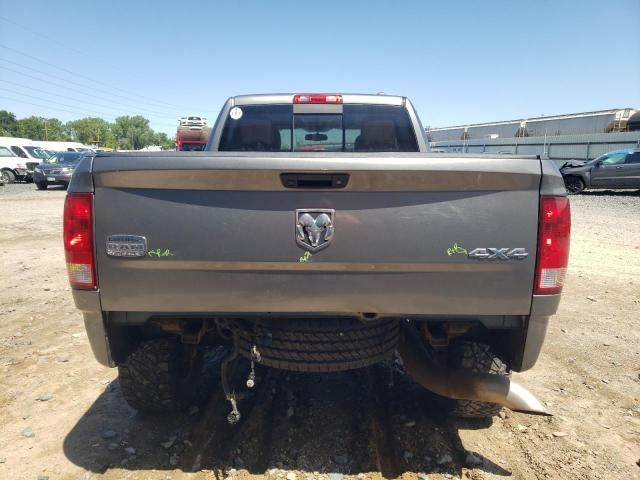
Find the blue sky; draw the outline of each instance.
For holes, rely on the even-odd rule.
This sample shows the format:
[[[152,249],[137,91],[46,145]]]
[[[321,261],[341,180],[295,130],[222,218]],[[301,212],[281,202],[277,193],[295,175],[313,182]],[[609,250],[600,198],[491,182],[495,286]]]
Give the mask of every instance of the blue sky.
[[[67,0],[63,2],[0,0],[0,108],[14,112],[19,117],[31,115],[54,116],[65,121],[86,116],[100,116],[108,120],[123,114],[141,114],[149,118],[154,129],[174,134],[178,116],[201,113],[213,120],[224,100],[233,94],[272,92],[383,92],[410,96],[425,125],[441,126],[622,107],[640,107],[640,0],[582,1],[396,1],[284,2],[266,1],[198,2],[112,0],[108,2]]]

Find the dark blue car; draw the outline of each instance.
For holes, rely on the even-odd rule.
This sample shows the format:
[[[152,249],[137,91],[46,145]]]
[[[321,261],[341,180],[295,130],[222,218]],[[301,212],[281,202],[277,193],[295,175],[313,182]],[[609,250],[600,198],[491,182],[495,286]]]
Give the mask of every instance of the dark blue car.
[[[33,180],[39,190],[45,190],[50,185],[62,185],[67,187],[70,181],[72,175],[75,168],[86,154],[85,152],[56,152],[50,157],[34,169]]]

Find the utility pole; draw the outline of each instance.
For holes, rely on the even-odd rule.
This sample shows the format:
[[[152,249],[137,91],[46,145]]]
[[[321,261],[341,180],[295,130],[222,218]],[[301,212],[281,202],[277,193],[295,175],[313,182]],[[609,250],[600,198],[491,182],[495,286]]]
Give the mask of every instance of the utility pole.
[[[44,119],[45,133],[45,141],[48,141],[48,134],[47,127],[47,123],[46,119]]]

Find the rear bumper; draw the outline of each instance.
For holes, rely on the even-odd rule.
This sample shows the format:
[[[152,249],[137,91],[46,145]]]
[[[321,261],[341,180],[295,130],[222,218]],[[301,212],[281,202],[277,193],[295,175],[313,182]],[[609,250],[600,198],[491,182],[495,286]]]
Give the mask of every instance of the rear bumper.
[[[45,182],[49,184],[69,184],[71,179],[72,173],[51,174],[44,172],[40,172],[34,171],[33,176],[33,180],[37,183],[41,182]]]
[[[513,370],[520,372],[531,369],[537,361],[542,350],[543,345],[550,317],[557,311],[561,296],[560,294],[557,295],[533,295],[531,314],[528,319],[526,330],[524,333],[524,344],[521,350],[521,356],[517,355],[513,366]]]
[[[560,299],[560,295],[551,295],[547,296],[534,296],[531,315],[527,319],[525,330],[516,320],[509,322],[509,317],[485,317],[480,321],[489,329],[512,329],[522,332],[522,342],[518,342],[518,346],[511,369],[520,372],[531,369],[537,361],[542,350],[550,316],[556,312]],[[88,338],[96,360],[103,365],[110,367],[115,366],[112,356],[105,322],[106,318],[101,308],[99,292],[91,291],[73,290],[73,295],[76,306],[82,311]],[[121,326],[133,326],[145,324],[149,318],[158,314],[151,312],[116,312],[111,314],[111,320]]]
[[[86,331],[94,356],[99,363],[108,367],[114,367],[115,363],[112,360],[108,337],[105,326],[104,315],[101,310],[99,292],[97,291],[75,290],[72,289],[72,293],[76,307],[82,311]]]

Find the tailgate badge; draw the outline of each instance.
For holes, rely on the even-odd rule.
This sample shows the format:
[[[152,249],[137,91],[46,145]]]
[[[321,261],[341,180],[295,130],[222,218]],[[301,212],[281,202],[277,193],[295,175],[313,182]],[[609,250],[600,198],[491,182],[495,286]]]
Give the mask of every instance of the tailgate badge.
[[[108,256],[114,257],[137,258],[146,256],[147,252],[147,239],[143,236],[122,234],[108,236],[106,244],[106,252]]]
[[[331,241],[333,237],[335,229],[334,224],[335,210],[331,209],[297,209],[295,213],[295,229],[296,240],[299,246],[308,251],[312,252],[316,252],[327,247]]]
[[[525,248],[517,247],[519,248],[512,248],[506,247],[504,248],[491,247],[487,248],[477,248],[468,253],[468,258],[480,260],[502,260],[502,261],[514,259],[518,260],[522,260],[528,257],[528,253]]]

